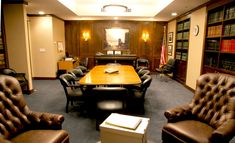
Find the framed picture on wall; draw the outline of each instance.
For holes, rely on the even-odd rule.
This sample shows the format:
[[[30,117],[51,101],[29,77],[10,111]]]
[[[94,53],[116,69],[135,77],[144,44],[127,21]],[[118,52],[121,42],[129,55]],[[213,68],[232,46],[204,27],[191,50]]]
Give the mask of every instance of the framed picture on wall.
[[[172,45],[168,45],[168,55],[171,56],[172,56],[172,50],[173,46]]]
[[[172,43],[173,41],[173,32],[169,32],[168,35],[168,43]]]

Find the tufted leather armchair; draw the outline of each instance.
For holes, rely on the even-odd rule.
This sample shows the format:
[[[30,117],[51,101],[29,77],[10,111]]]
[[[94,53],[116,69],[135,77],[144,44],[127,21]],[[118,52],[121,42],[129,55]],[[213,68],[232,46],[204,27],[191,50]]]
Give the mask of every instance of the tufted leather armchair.
[[[27,143],[69,143],[69,138],[68,134],[65,130],[61,130],[64,119],[63,115],[54,114],[39,112],[35,112],[30,110],[25,101],[22,92],[20,85],[17,79],[13,77],[5,75],[0,75],[0,142]]]
[[[180,142],[181,143],[228,143],[235,134],[235,77],[231,75],[222,74],[216,73],[209,73],[200,76],[197,81],[195,93],[191,103],[175,108],[166,111],[165,115],[169,122],[163,127],[162,133],[163,142],[176,143]]]

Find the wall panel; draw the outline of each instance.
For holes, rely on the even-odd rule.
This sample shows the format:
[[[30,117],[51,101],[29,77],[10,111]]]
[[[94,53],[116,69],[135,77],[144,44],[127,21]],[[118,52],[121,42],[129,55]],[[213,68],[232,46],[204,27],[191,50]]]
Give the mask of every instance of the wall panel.
[[[65,29],[66,47],[66,51],[70,54],[74,56],[78,56],[80,58],[89,57],[89,66],[90,68],[95,65],[94,60],[94,55],[98,52],[106,53],[105,49],[103,51],[104,43],[105,29],[108,28],[116,27],[129,29],[130,35],[129,50],[131,54],[135,54],[139,57],[149,59],[151,67],[150,67],[153,71],[159,64],[158,60],[160,60],[161,47],[163,34],[163,26],[167,23],[161,22],[151,22],[129,21],[111,21],[102,20],[98,21],[65,21]],[[150,39],[145,43],[141,38],[142,34],[144,31],[148,32]],[[86,42],[82,37],[83,32],[90,32],[90,39]]]

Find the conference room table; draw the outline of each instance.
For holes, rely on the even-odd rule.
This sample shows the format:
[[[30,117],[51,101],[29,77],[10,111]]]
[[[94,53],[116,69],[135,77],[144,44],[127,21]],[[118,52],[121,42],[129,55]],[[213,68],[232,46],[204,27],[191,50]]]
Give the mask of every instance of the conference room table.
[[[79,84],[84,85],[107,86],[110,85],[126,86],[124,85],[133,85],[140,84],[141,82],[141,80],[135,70],[133,66],[127,65],[98,65],[93,68],[83,77],[79,80]]]

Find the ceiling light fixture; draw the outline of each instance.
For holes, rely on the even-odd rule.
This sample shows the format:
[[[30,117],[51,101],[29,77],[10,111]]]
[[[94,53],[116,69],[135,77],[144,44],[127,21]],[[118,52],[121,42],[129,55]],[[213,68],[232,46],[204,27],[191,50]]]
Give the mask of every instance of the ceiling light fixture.
[[[101,8],[101,12],[114,12],[112,13],[121,12],[131,12],[131,8],[130,10],[127,6],[115,4],[110,4],[108,5],[104,5],[102,9]]]
[[[39,11],[38,14],[40,15],[44,15],[46,13],[43,11]]]
[[[173,16],[177,16],[177,14],[178,13],[174,12],[170,14]]]

